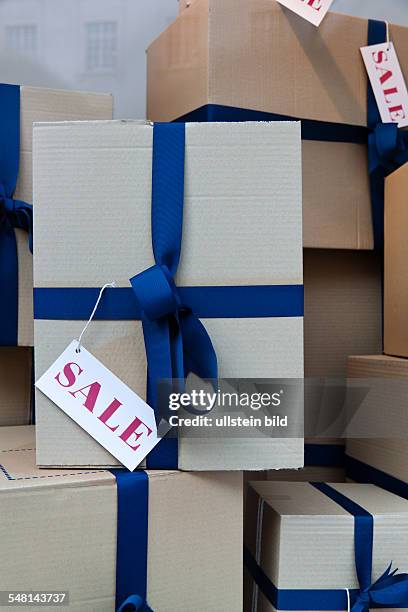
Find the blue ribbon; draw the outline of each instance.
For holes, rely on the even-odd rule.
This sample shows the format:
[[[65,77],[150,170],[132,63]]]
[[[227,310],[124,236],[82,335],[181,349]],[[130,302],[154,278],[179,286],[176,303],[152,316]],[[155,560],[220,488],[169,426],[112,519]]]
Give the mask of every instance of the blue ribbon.
[[[360,483],[369,482],[392,493],[408,500],[408,483],[403,481],[365,463],[346,455],[345,459],[346,473],[347,477],[352,480]]]
[[[140,306],[147,360],[147,401],[154,409],[158,409],[158,384],[160,380],[185,379],[191,371],[205,379],[216,379],[218,375],[216,354],[210,339],[202,323],[187,303],[183,302],[173,278],[177,270],[181,249],[184,197],[185,145],[185,124],[164,124],[156,123],[153,129],[152,199],[151,222],[153,251],[156,265],[130,279],[132,288]],[[148,456],[148,467],[157,468],[162,467],[161,448],[162,441]]]
[[[228,286],[178,287],[177,290],[182,303],[188,304],[198,318],[254,318],[277,317],[302,317],[304,313],[304,291],[302,285],[272,285],[268,286]],[[51,320],[87,320],[97,300],[100,289],[96,288],[34,288],[34,315],[36,319]],[[94,320],[141,320],[142,312],[131,288],[109,288],[104,291],[103,297],[94,316]]]
[[[21,229],[27,231],[29,235],[30,250],[32,251],[32,207],[28,204],[13,198],[19,171],[20,143],[20,86],[0,84],[0,277],[1,289],[0,312],[0,345],[7,346],[17,345],[18,341],[18,257],[16,239],[14,229]]]
[[[408,132],[400,130],[395,123],[382,123],[381,118],[371,85],[368,80],[367,99],[367,127],[319,121],[284,115],[234,107],[210,104],[199,108],[181,117],[178,121],[296,121],[300,119],[302,124],[302,139],[306,140],[368,144],[368,152],[370,187],[372,206],[374,245],[375,249],[382,250],[384,242],[384,188],[386,176],[408,161]],[[368,46],[386,42],[386,23],[369,19],[368,26]]]
[[[147,603],[147,571],[148,549],[148,505],[149,486],[148,475],[143,471],[130,472],[118,469],[110,471],[115,476],[117,485],[117,526],[116,579],[116,612],[153,612]]]
[[[397,574],[397,570],[392,571],[390,565],[378,580],[372,582],[372,558],[373,552],[374,518],[368,511],[329,485],[322,483],[311,483],[315,488],[338,504],[354,517],[355,566],[360,589],[350,589],[350,596],[352,604],[351,612],[369,612],[370,608],[399,608],[408,606],[408,574]],[[335,589],[331,590],[319,589],[280,590],[275,587],[268,577],[259,566],[249,551],[245,548],[244,557],[246,566],[263,593],[277,610],[294,610],[337,611],[347,609],[347,597],[345,589]]]
[[[305,453],[304,460],[305,466],[335,467],[344,468],[345,464],[345,450],[344,445],[336,444],[317,444],[305,443]]]
[[[147,400],[156,412],[156,417],[165,415],[167,406],[159,411],[157,385],[160,380],[185,379],[191,371],[205,379],[217,379],[217,360],[213,345],[199,318],[303,317],[303,285],[287,286],[177,287],[174,280],[179,261],[181,249],[184,197],[185,123],[154,124],[153,141],[152,195],[151,228],[155,265],[130,279],[131,288],[106,289],[95,316],[97,320],[142,320],[148,367]],[[100,291],[95,288],[35,288],[34,293],[34,314],[36,319],[59,320],[87,320]],[[166,436],[147,457],[148,468],[171,469],[177,467],[177,439]]]

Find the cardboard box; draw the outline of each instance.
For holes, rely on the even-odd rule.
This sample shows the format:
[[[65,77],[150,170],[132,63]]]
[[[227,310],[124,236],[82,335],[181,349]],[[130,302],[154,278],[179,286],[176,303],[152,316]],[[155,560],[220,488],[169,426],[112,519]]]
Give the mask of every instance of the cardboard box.
[[[0,498],[2,555],[1,590],[69,590],[69,609],[84,612],[102,611],[111,612],[115,609],[115,588],[117,539],[118,485],[114,475],[106,470],[93,472],[41,470],[35,467],[34,442],[34,426],[0,429],[0,443],[2,469],[0,475]],[[152,609],[159,612],[202,610],[235,612],[242,609],[242,475],[234,473],[202,474],[157,471],[148,473],[147,600]],[[135,507],[133,511],[139,522],[131,528],[142,529],[141,508]],[[134,564],[139,563],[143,550],[128,551],[130,558],[135,555]],[[51,606],[49,610],[57,610],[60,606]],[[33,606],[33,610],[40,610],[40,606]]]
[[[193,4],[178,17],[148,48],[147,57],[148,78],[147,117],[155,121],[171,121],[203,108],[202,117],[206,118],[205,108],[212,104],[210,120],[219,120],[220,114],[213,108],[230,107],[350,126],[367,126],[367,75],[359,50],[368,43],[367,20],[329,12],[319,29],[273,0],[194,0]],[[303,140],[304,247],[316,248],[373,249],[373,239],[366,144]],[[406,28],[391,25],[389,34],[396,47],[403,72],[408,75],[408,38]],[[228,108],[222,115],[224,119],[229,117]]]
[[[373,516],[374,536],[363,538],[364,543],[368,540],[374,540],[372,556],[373,565],[372,582],[383,574],[392,560],[393,567],[404,573],[408,567],[408,501],[372,485],[344,483],[325,485],[320,489],[308,483],[253,483],[248,493],[245,527],[246,565],[250,567],[250,557],[264,574],[268,583],[272,583],[277,590],[270,588],[270,598],[265,595],[265,586],[257,588],[253,581],[247,581],[248,590],[245,595],[245,610],[268,612],[281,609],[324,610],[324,601],[328,609],[347,610],[347,589],[350,589],[351,605],[354,605],[357,593],[360,588],[356,572],[355,517],[329,495],[339,493],[358,505]],[[271,602],[277,596],[285,603]],[[404,608],[390,606],[387,610]],[[336,601],[334,605],[329,605],[334,597]],[[298,601],[299,609],[293,601]]]
[[[180,286],[302,285],[300,138],[299,124],[289,123],[188,124],[186,128],[185,189],[184,223],[181,259],[175,281]],[[154,264],[151,241],[152,124],[117,121],[39,125],[35,127],[35,291],[63,288],[99,287],[113,280],[121,287],[130,287],[129,278]],[[303,378],[303,318],[299,316],[262,317],[255,318],[203,318],[203,322],[213,342],[218,359],[220,378]],[[303,438],[198,438],[182,435],[179,441],[179,468],[189,470],[295,468],[303,466]],[[43,395],[37,392],[37,462],[43,466],[97,466],[116,465],[116,460]],[[95,321],[91,325],[84,345],[122,380],[141,396],[145,398],[146,360],[141,321]],[[79,320],[50,320],[35,314],[36,378],[42,374],[81,331],[86,322]],[[292,422],[303,423],[303,401],[300,396],[298,405],[291,407]]]
[[[408,254],[407,238],[408,220],[408,215],[406,203],[406,195],[408,187],[408,163],[386,178],[385,197],[385,234],[384,257],[384,352],[389,355],[408,357],[408,324],[406,315],[408,304],[408,282],[406,276],[406,265]]]
[[[34,122],[45,121],[83,120],[94,119],[111,119],[113,110],[112,95],[103,94],[53,90],[24,86],[20,86],[20,163],[16,189],[14,198],[32,204],[33,200],[32,173],[32,127]],[[15,229],[18,257],[18,346],[33,346],[33,312],[32,293],[33,285],[32,256],[28,247],[27,233],[19,229]]]
[[[353,391],[363,398],[354,412],[349,427],[349,438],[346,445],[347,476],[354,481],[366,480],[384,487],[408,499],[408,416],[406,408],[408,385],[408,360],[400,358],[379,355],[349,357],[348,372],[350,389],[360,388],[363,392]]]
[[[0,426],[21,425],[30,425],[32,416],[33,378],[32,349],[25,347],[0,347]]]
[[[323,465],[338,463],[341,451],[334,446],[344,445],[345,439],[338,436],[344,436],[344,402],[346,395],[347,361],[350,354],[374,354],[382,351],[382,301],[381,258],[376,253],[347,251],[313,250],[306,249],[304,254],[305,314],[305,373],[306,381],[305,402],[306,444],[305,465],[317,465],[321,460],[322,451],[316,445],[327,445],[327,457]]]

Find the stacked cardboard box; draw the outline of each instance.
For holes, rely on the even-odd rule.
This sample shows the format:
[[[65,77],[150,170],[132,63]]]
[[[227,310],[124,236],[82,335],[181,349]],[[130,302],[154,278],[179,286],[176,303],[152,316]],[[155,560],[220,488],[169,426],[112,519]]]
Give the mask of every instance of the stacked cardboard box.
[[[314,248],[370,249],[374,246],[367,158],[367,76],[359,49],[368,44],[368,20],[329,12],[317,31],[314,26],[283,7],[276,0],[194,0],[191,4],[149,47],[147,53],[148,80],[147,115],[152,121],[172,121],[180,118],[209,121],[295,118],[303,120],[303,190],[304,246]],[[389,34],[396,47],[403,72],[408,74],[408,41],[405,28],[390,25]]]
[[[349,360],[348,371],[350,379],[350,408],[349,439],[347,443],[347,474],[350,479],[360,481],[368,479],[408,499],[408,416],[406,404],[408,376],[408,326],[406,314],[408,305],[408,285],[406,278],[408,216],[406,204],[406,192],[408,185],[408,163],[387,178],[385,194],[384,279],[384,355],[351,356]],[[358,389],[363,400],[356,405],[354,399],[358,397]]]
[[[0,358],[0,425],[17,425],[30,423],[32,418],[33,376],[32,350],[25,347],[32,347],[34,342],[33,309],[33,265],[27,232],[20,228],[11,210],[7,219],[11,224],[15,237],[14,244],[5,244],[5,235],[0,230],[0,251],[3,263],[8,262],[6,267],[1,266],[2,296],[2,313],[12,311],[12,321],[4,316],[0,323]],[[15,132],[13,136],[19,144],[15,151],[14,168],[5,162],[11,158],[13,148],[3,147],[0,159],[0,183],[6,184],[10,193],[5,193],[6,197],[10,196],[16,202],[32,204],[33,200],[32,141],[33,123],[41,121],[55,121],[101,119],[108,119],[112,117],[113,104],[111,95],[45,89],[25,86],[0,85],[0,101],[3,110],[7,107],[7,115],[1,117],[1,124],[8,134]],[[11,269],[10,260],[16,259],[16,275],[11,284],[2,277]],[[4,204],[0,195],[0,210]]]
[[[199,474],[171,471],[159,471],[121,475],[135,478],[126,483],[137,487],[127,501],[119,477],[109,471],[41,470],[35,466],[35,427],[0,428],[0,510],[2,518],[0,532],[3,559],[0,580],[0,589],[6,591],[69,591],[69,610],[111,612],[123,604],[127,596],[139,597],[139,606],[146,598],[153,610],[206,610],[235,612],[242,609],[242,477],[239,473]],[[121,563],[126,564],[121,575],[116,572]],[[118,519],[118,514],[128,511],[124,521]],[[128,501],[130,507],[120,507]]]
[[[273,123],[242,123],[188,124],[185,129],[185,201],[180,263],[175,279],[176,285],[196,288],[218,287],[242,291],[270,290],[289,294],[279,311],[279,298],[268,306],[263,293],[238,313],[241,293],[228,304],[225,314],[215,315],[206,306],[200,315],[215,347],[219,378],[303,379],[303,317],[300,134],[299,122]],[[35,276],[36,310],[35,333],[36,377],[41,376],[82,330],[90,309],[62,317],[49,295],[58,297],[59,288],[73,288],[71,303],[79,304],[81,288],[93,287],[95,291],[114,278],[120,292],[130,285],[129,279],[155,263],[151,242],[152,156],[156,150],[155,129],[150,123],[114,121],[110,122],[43,124],[34,127],[35,155]],[[303,397],[301,384],[296,397],[288,408],[292,425],[299,424],[298,433],[289,437],[254,436],[241,429],[241,435],[220,437],[217,430],[208,428],[200,438],[179,431],[177,467],[187,470],[255,470],[303,467]],[[36,391],[38,460],[40,466],[112,466],[119,462],[42,393]],[[141,321],[129,320],[96,321],[90,325],[86,347],[142,398],[146,396],[146,354]],[[168,173],[173,169],[172,139],[179,130],[175,124],[168,125]],[[59,241],[59,228],[63,228],[66,241]],[[95,214],[95,201],[104,214]],[[292,288],[300,298],[292,302]],[[91,240],[93,258],[87,257]],[[69,256],[70,266],[63,265]]]
[[[14,197],[22,215],[32,214],[23,202],[34,200],[35,376],[38,380],[71,342],[87,331],[86,347],[129,388],[152,405],[158,422],[160,403],[152,389],[162,371],[177,379],[195,373],[201,378],[293,379],[299,381],[287,407],[297,433],[288,437],[193,435],[184,429],[159,443],[158,449],[171,448],[171,454],[153,452],[132,474],[40,390],[36,391],[37,427],[0,427],[0,534],[7,562],[2,564],[0,591],[38,589],[69,591],[69,607],[80,612],[127,610],[237,612],[242,609],[242,560],[243,498],[245,502],[245,610],[368,610],[369,605],[399,609],[408,606],[407,577],[387,568],[390,560],[408,569],[408,445],[403,436],[407,422],[403,410],[408,364],[407,300],[405,228],[408,221],[403,199],[408,177],[408,164],[389,178],[386,189],[385,357],[382,353],[382,260],[373,248],[378,236],[378,214],[372,215],[367,146],[371,118],[367,110],[367,77],[358,51],[370,38],[368,21],[329,13],[319,31],[274,0],[179,0],[180,16],[148,49],[148,117],[155,122],[113,121],[111,96],[4,87],[0,91],[18,103],[13,112],[19,172],[11,189],[1,172],[6,165],[0,152],[0,202],[6,212]],[[22,223],[16,229],[18,291],[14,347],[0,348],[0,425],[28,424],[32,408],[32,264]],[[405,28],[389,27],[403,70],[408,70],[408,39]],[[113,431],[127,426],[113,413],[98,425]],[[345,483],[344,438],[345,429],[356,437],[347,441],[347,475],[360,483]],[[389,431],[390,422],[403,439],[373,437],[372,430]],[[345,413],[347,359],[349,371],[352,415]],[[371,378],[360,404],[353,403],[362,380]],[[102,299],[97,313],[99,289],[114,280],[116,285]],[[306,406],[306,462],[303,431],[304,401]],[[241,470],[251,483],[243,493]],[[95,411],[81,399],[77,410]],[[74,392],[88,399],[87,386]]]
[[[365,610],[377,603],[389,610],[405,609],[406,598],[403,594],[404,577],[390,577],[390,561],[402,570],[408,566],[408,501],[370,484],[279,483],[255,482],[249,487],[245,525],[246,594],[244,609],[248,611],[299,610]],[[403,578],[398,587],[394,585]]]

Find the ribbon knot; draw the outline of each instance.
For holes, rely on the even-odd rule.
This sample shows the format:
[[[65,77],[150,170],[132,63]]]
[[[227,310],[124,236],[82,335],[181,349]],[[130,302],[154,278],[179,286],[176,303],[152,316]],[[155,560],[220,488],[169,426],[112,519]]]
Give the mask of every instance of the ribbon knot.
[[[153,612],[145,600],[138,595],[130,595],[117,610],[117,612]]]
[[[142,310],[150,321],[155,321],[169,315],[178,313],[176,312],[181,309],[181,303],[176,285],[166,265],[155,265],[139,274],[134,277],[131,282],[134,292],[138,300]]]
[[[371,601],[369,590],[364,590],[358,594],[357,598],[351,610],[351,612],[369,612],[369,608]]]
[[[5,229],[5,231],[9,231],[12,229],[20,229],[26,231],[29,236],[29,245],[31,253],[32,251],[33,213],[32,206],[24,202],[8,196],[5,189],[4,185],[0,182],[0,220],[2,225]]]
[[[392,172],[408,161],[408,133],[401,131],[396,123],[378,123],[369,135],[370,168],[370,172],[374,171],[378,168],[383,168],[387,173]]]
[[[398,569],[392,570],[392,565],[391,563],[382,576],[367,589],[359,593],[353,606],[350,612],[369,612],[370,604],[375,604],[376,607],[405,608],[408,604],[408,574],[402,573],[398,575]]]

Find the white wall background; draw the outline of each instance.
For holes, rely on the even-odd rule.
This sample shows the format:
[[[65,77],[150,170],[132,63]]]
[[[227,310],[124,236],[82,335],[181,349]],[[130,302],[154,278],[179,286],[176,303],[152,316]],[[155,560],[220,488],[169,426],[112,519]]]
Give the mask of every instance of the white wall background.
[[[143,118],[145,114],[145,48],[178,14],[177,0],[0,0],[0,82],[5,82],[52,87],[114,92],[115,98],[115,115],[124,118]],[[408,25],[408,0],[334,0],[332,8],[336,11]]]

